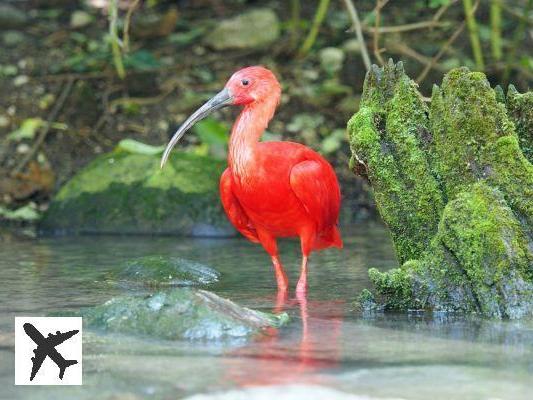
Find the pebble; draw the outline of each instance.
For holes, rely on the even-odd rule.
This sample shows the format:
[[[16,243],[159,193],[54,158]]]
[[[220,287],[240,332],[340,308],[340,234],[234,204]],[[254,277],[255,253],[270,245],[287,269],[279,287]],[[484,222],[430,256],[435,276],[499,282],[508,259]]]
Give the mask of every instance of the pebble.
[[[19,75],[13,79],[13,82],[14,86],[19,87],[24,85],[29,82],[29,77],[26,75]]]
[[[90,24],[93,20],[93,16],[90,14],[84,11],[80,10],[76,10],[71,14],[70,19],[70,26],[75,29],[82,28]]]

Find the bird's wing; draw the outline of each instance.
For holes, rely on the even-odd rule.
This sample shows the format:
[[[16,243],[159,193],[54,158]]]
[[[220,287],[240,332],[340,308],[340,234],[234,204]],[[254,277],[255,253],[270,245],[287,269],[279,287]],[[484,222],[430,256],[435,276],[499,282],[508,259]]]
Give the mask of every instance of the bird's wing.
[[[333,226],[337,223],[340,205],[340,192],[336,176],[332,168],[326,161],[316,160],[306,160],[297,164],[291,169],[290,178],[290,184],[291,188],[306,210],[311,217],[317,224],[318,231]]]
[[[40,351],[38,347],[34,353],[34,357],[32,357],[32,362],[33,364],[31,373],[30,377],[30,381],[32,381],[39,370],[47,355],[45,351]]]
[[[258,243],[259,239],[255,228],[232,191],[232,179],[230,170],[226,169],[222,175],[220,181],[220,194],[223,207],[230,221],[238,231],[252,242]]]

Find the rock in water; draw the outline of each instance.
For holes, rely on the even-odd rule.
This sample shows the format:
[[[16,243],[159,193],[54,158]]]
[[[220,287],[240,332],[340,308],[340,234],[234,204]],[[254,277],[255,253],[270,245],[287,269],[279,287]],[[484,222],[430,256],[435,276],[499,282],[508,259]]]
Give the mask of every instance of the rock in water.
[[[221,206],[218,193],[218,180],[225,166],[224,162],[210,158],[182,152],[174,151],[164,169],[160,170],[160,150],[151,146],[132,146],[130,142],[128,146],[118,147],[115,151],[98,157],[63,186],[53,200],[40,225],[41,229],[50,232],[142,234],[176,234],[198,236],[227,236],[234,235],[234,230],[229,224]]]
[[[216,50],[235,49],[252,49],[265,47],[278,39],[280,34],[280,23],[278,18],[274,12],[269,9],[263,8],[250,11],[229,19],[221,21],[207,37],[205,42]]]
[[[215,270],[205,265],[188,260],[176,257],[148,256],[126,262],[123,270],[115,274],[112,278],[122,284],[128,285],[156,287],[163,286],[196,286],[207,285],[218,281],[220,274]]]
[[[414,82],[405,75],[402,65],[390,63],[382,68],[375,67],[367,74],[360,110],[348,123],[353,157],[350,163],[353,170],[367,176],[373,188],[380,215],[390,228],[401,267],[384,273],[371,268],[369,275],[376,287],[378,298],[365,290],[360,302],[370,308],[381,307],[387,309],[422,309],[479,313],[487,316],[501,318],[519,318],[533,315],[533,167],[519,148],[519,134],[522,139],[522,149],[532,148],[523,129],[532,124],[527,106],[530,96],[519,95],[510,90],[508,97],[512,119],[503,103],[499,101],[483,74],[463,68],[452,70],[445,77],[441,87],[434,86],[430,109],[424,104]],[[513,118],[521,131],[517,135]]]
[[[287,314],[273,315],[245,308],[207,291],[184,288],[165,291],[161,291],[147,297],[140,297],[131,295],[113,298],[102,305],[86,310],[81,313],[89,327],[106,331],[126,334],[148,336],[171,340],[185,339],[190,340],[213,340],[242,338],[255,333],[259,333],[264,328],[282,326],[288,319]]]

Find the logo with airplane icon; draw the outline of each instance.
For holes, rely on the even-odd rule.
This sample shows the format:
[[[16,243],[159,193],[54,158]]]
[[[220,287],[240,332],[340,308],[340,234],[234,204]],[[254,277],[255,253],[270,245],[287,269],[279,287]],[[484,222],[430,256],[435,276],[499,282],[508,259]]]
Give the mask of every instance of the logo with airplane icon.
[[[28,385],[32,384],[47,385],[81,385],[82,322],[80,317],[15,317],[15,385]]]

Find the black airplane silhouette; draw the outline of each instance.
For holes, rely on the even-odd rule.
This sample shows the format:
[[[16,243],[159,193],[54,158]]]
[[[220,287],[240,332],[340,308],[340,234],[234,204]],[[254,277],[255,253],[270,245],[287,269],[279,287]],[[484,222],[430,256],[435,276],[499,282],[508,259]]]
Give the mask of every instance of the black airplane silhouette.
[[[75,360],[65,360],[61,354],[54,348],[79,332],[79,330],[74,330],[63,333],[57,331],[55,335],[50,333],[46,339],[31,323],[25,323],[23,327],[27,335],[37,344],[37,348],[33,351],[35,355],[31,359],[33,363],[30,379],[31,382],[39,370],[47,355],[60,369],[59,377],[62,381],[66,367],[79,363]]]

